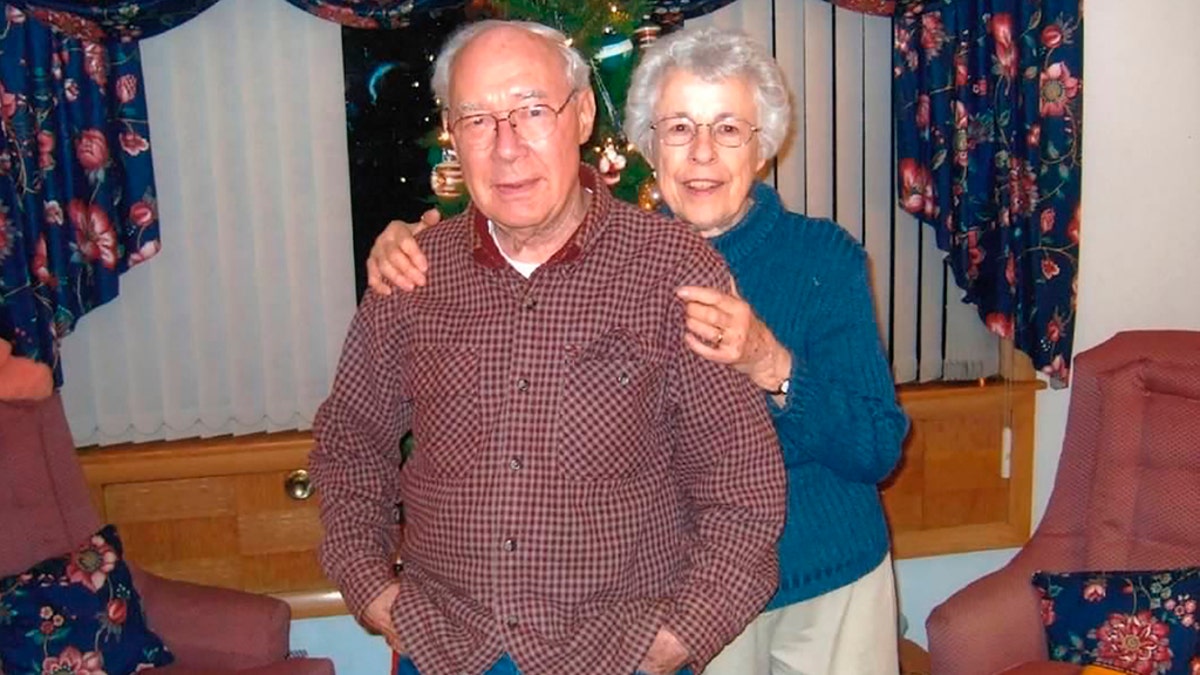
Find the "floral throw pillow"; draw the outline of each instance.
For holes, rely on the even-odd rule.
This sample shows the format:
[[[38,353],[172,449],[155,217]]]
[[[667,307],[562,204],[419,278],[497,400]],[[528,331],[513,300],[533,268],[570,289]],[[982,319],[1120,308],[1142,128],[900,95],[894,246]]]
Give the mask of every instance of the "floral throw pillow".
[[[165,665],[175,660],[158,636],[148,629],[116,529],[110,525],[103,528],[75,551],[61,557],[46,560],[21,574],[0,579],[0,672],[9,675],[125,675],[149,667]]]
[[[1200,675],[1200,660],[1197,656],[1197,647],[1200,642],[1200,567],[1174,570],[1154,571],[1034,573],[1032,583],[1041,597],[1041,613],[1047,636],[1051,659],[1083,665],[1095,665],[1134,675]]]

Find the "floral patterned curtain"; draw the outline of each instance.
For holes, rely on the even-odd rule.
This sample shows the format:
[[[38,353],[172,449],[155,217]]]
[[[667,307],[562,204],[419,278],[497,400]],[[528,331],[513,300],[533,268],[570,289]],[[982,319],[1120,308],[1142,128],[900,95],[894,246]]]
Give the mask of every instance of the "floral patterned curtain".
[[[118,275],[158,253],[159,240],[149,136],[137,45],[93,35],[87,40],[55,31],[15,5],[0,3],[4,26],[0,38],[0,318],[0,337],[14,344],[14,352],[52,365],[59,385],[58,342],[83,314],[118,295]]]
[[[946,252],[958,283],[993,333],[1011,339],[1058,388],[1068,383],[1075,319],[1076,286],[1080,229],[1082,37],[1081,0],[938,0],[907,5],[895,21],[894,67],[898,170],[903,208],[934,227],[939,247]]]
[[[97,30],[109,36],[127,41],[154,36],[189,20],[220,0],[127,0],[120,2],[99,2],[84,0],[13,0],[12,5],[37,16],[43,21],[78,37],[96,36]],[[291,4],[314,15],[346,26],[370,29],[392,29],[406,27],[414,17],[466,5],[486,4],[486,0],[346,0],[285,0]],[[655,12],[678,11],[688,18],[706,14],[735,0],[691,0],[681,5],[677,0],[659,0]],[[880,3],[892,0],[836,0],[853,3],[863,2]]]
[[[160,244],[150,141],[137,40],[161,33],[198,15],[219,0],[145,0],[116,3],[75,0],[14,1],[0,4],[3,23],[0,45],[0,338],[12,343],[14,353],[46,363],[54,369],[56,386],[63,382],[58,345],[84,314],[118,296],[120,274],[157,254]],[[287,0],[312,13],[347,25],[398,26],[412,13],[461,4],[460,0]]]
[[[98,3],[85,0],[13,0],[15,4],[68,32],[100,30],[113,37],[130,40],[155,36],[189,20],[220,0],[132,0]],[[285,0],[291,4],[322,18],[352,27],[369,28],[398,28],[407,25],[412,16],[463,5],[465,0]]]

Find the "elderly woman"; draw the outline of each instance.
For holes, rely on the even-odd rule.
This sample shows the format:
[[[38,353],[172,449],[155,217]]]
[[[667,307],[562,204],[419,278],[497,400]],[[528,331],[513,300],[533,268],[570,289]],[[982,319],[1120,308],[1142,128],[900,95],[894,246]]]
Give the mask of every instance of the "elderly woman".
[[[787,523],[778,543],[780,574],[778,590],[761,615],[707,667],[705,673],[748,675],[779,673],[868,675],[897,673],[896,602],[887,528],[877,486],[895,467],[908,422],[897,405],[889,368],[880,345],[864,249],[836,223],[786,211],[776,191],[755,177],[779,150],[790,120],[789,98],[778,65],[761,46],[746,36],[712,29],[688,30],[661,39],[644,54],[629,91],[625,132],[653,165],[665,204],[725,256],[736,282],[733,296],[710,288],[680,287],[688,318],[688,346],[700,356],[740,370],[762,389],[774,419],[789,476]],[[407,290],[424,283],[425,262],[409,229],[395,222],[377,240],[367,263],[372,289],[389,294],[389,281]],[[437,220],[428,213],[418,230]]]

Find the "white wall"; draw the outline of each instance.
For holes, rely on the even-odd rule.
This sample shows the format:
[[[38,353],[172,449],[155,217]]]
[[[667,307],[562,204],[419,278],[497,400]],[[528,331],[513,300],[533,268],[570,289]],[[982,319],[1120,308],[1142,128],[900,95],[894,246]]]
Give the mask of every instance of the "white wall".
[[[1200,259],[1200,120],[1194,112],[1200,108],[1200,4],[1190,0],[1142,0],[1134,4],[1110,0],[1090,0],[1085,19],[1083,173],[1081,256],[1075,353],[1096,345],[1122,330],[1140,328],[1180,328],[1200,330],[1200,281],[1193,270]],[[902,608],[910,623],[909,636],[925,644],[924,620],[931,609],[964,584],[1004,564],[1013,550],[898,562],[897,572]],[[1040,518],[1049,496],[1063,438],[1069,400],[1069,390],[1044,392],[1038,396],[1034,499],[1035,520]]]

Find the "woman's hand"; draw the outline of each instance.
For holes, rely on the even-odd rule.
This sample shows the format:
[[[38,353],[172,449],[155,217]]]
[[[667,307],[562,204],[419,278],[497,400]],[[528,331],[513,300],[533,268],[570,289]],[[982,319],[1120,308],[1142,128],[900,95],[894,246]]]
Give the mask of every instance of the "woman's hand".
[[[392,221],[376,239],[369,254],[367,262],[367,283],[373,291],[382,295],[390,295],[394,286],[408,292],[426,284],[427,260],[417,244],[415,236],[425,229],[439,222],[442,216],[435,208],[424,212],[419,223],[411,224],[400,221]]]
[[[710,361],[726,364],[749,376],[756,385],[767,391],[775,391],[790,374],[792,362],[791,354],[776,338],[773,333],[757,316],[749,305],[737,295],[736,285],[729,295],[713,288],[686,286],[677,289],[677,296],[685,302],[686,328],[685,341],[696,354]]]

